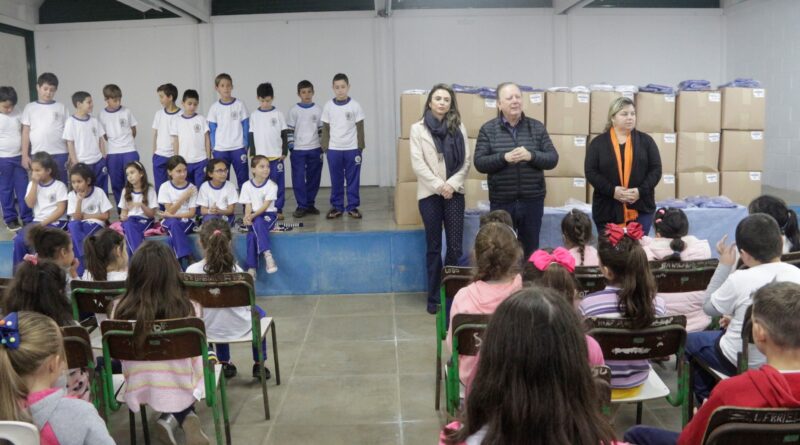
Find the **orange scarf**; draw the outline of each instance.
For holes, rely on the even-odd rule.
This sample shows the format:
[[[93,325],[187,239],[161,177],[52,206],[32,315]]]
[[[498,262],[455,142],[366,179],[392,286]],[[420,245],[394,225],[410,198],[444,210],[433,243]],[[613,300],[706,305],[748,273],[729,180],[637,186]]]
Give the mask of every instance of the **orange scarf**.
[[[621,158],[621,152],[615,131],[611,127],[610,134],[612,143],[616,159],[620,181],[623,187],[628,188],[633,162],[633,145],[630,133],[625,141],[624,163],[624,167]],[[624,225],[628,222],[636,220],[639,212],[633,209],[629,209],[625,203],[623,203],[623,220],[620,224]]]

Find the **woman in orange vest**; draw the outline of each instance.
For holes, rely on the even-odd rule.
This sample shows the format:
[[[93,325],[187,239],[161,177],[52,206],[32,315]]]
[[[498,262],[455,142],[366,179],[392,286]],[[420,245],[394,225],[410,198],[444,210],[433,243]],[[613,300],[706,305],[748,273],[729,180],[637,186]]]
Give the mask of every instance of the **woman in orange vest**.
[[[649,233],[656,207],[654,190],[661,177],[662,169],[658,148],[652,137],[635,129],[636,121],[636,114],[633,101],[625,97],[620,97],[611,103],[605,132],[593,139],[586,153],[585,162],[585,176],[594,189],[592,208],[592,217],[600,234],[606,223],[625,224],[632,221],[640,222],[645,233]]]

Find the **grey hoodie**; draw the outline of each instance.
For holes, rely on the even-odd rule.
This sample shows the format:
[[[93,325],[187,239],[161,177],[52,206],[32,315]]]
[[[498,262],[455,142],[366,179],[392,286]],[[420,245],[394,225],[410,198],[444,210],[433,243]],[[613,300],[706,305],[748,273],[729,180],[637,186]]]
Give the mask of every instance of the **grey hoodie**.
[[[34,422],[38,429],[43,433],[48,426],[60,445],[79,445],[88,444],[96,445],[116,444],[109,434],[105,424],[93,405],[83,400],[66,397],[66,389],[44,391],[29,395],[29,409]],[[43,393],[48,393],[43,397],[39,398]]]

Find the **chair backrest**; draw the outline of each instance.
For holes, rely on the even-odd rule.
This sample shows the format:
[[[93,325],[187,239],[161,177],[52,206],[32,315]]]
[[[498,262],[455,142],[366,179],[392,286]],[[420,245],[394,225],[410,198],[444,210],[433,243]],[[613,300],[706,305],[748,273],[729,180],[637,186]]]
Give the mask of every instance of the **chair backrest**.
[[[222,308],[248,306],[255,305],[255,296],[252,275],[245,273],[201,274],[188,274],[184,273],[181,278],[186,286],[187,296],[205,308]]]
[[[800,444],[800,409],[774,408],[744,408],[723,406],[718,408],[713,412],[706,428],[703,441],[703,445],[750,445],[754,444],[763,445],[781,445]]]
[[[136,340],[134,334],[136,321],[106,320],[100,324],[103,339],[104,350],[108,346],[109,357],[120,360],[155,361],[191,358],[203,355],[203,346],[205,342],[205,326],[201,319],[192,317],[178,319],[158,320],[151,323],[146,335],[146,339],[141,347],[137,347]]]
[[[657,288],[659,292],[667,293],[684,292],[705,291],[717,267],[718,260],[709,260],[691,261],[681,262],[677,261],[673,262],[668,261],[659,263],[659,268],[650,269],[657,283]]]
[[[599,268],[592,266],[579,266],[575,268],[574,276],[580,287],[580,291],[581,297],[594,292],[600,291],[606,287],[606,280]]]
[[[79,313],[107,314],[113,300],[126,292],[126,285],[125,281],[93,281],[73,280],[70,285],[72,297],[73,315],[79,321]]]
[[[456,314],[452,319],[453,346],[454,352],[457,352],[459,356],[474,356],[479,353],[485,331],[491,314]]]
[[[11,421],[0,421],[0,439],[9,441],[14,445],[40,445],[40,434],[36,426],[27,422]]]
[[[798,252],[792,252],[784,254],[781,257],[781,262],[785,262],[786,263],[791,264],[797,267],[800,267],[800,251],[796,251]]]
[[[94,369],[94,357],[89,332],[82,326],[67,326],[61,328],[64,343],[67,365],[69,369],[80,368]]]
[[[642,329],[634,329],[632,320],[622,318],[610,318],[590,317],[585,320],[589,335],[595,338],[601,347],[605,360],[637,360],[664,357],[676,354],[682,355],[684,345],[686,337],[686,317],[681,315],[656,318],[649,326]]]
[[[452,299],[459,290],[469,284],[473,279],[476,269],[472,267],[449,266],[445,266],[442,271],[441,284],[445,293],[445,298]]]

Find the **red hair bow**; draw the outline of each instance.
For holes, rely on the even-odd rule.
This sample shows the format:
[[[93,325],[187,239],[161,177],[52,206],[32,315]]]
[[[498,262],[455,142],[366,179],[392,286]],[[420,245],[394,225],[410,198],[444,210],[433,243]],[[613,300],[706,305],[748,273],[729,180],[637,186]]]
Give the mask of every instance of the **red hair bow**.
[[[36,265],[38,265],[38,255],[34,254],[25,254],[23,258],[24,261],[30,263],[35,266]]]
[[[562,247],[555,248],[551,254],[543,250],[538,250],[533,253],[528,260],[530,262],[540,271],[544,271],[550,264],[555,263],[560,265],[565,268],[571,273],[573,273],[575,269],[575,260],[571,253],[566,249]]]
[[[634,222],[630,222],[624,227],[613,223],[606,224],[605,230],[605,234],[612,246],[616,247],[620,240],[625,236],[627,236],[636,241],[640,240],[644,234],[641,224]]]

